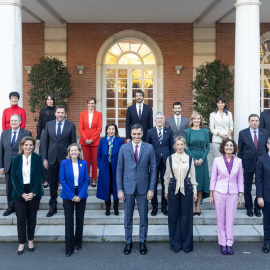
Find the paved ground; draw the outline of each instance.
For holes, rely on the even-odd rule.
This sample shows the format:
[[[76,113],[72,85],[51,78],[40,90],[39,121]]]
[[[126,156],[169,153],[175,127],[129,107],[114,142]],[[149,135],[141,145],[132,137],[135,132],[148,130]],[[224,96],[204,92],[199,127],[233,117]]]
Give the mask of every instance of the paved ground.
[[[194,251],[187,254],[182,251],[176,254],[169,249],[169,242],[163,243],[157,242],[155,243],[147,243],[148,251],[146,256],[140,255],[138,243],[135,244],[131,254],[127,256],[123,254],[124,243],[84,243],[82,251],[77,251],[69,258],[65,257],[64,247],[64,243],[36,243],[36,249],[33,254],[27,250],[20,256],[16,255],[15,251],[17,247],[17,243],[0,243],[0,269],[10,269],[15,270],[20,269],[48,269],[52,270],[71,269],[81,270],[88,269],[100,269],[104,270],[125,269],[153,269],[158,270],[175,269],[194,269],[205,270],[220,269],[239,270],[243,269],[247,270],[266,269],[270,269],[270,254],[263,254],[261,250],[262,243],[234,243],[235,254],[232,256],[220,254],[218,243],[194,243]]]

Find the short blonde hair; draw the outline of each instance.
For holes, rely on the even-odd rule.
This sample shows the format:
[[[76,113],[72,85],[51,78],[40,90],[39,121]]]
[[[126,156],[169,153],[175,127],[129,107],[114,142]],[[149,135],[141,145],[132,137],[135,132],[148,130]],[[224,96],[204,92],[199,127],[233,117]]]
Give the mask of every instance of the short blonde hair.
[[[192,122],[194,118],[196,118],[199,114],[200,116],[200,128],[203,128],[203,118],[201,114],[195,111],[194,111],[191,116],[190,118],[189,127],[193,127],[193,122]]]
[[[186,141],[184,137],[182,136],[177,136],[176,138],[175,136],[174,143],[174,144],[178,141],[182,141],[186,146]]]
[[[77,147],[79,151],[78,159],[83,160],[83,155],[81,145],[77,143],[74,143],[70,145],[67,150],[67,154],[66,158],[69,159],[71,159],[70,150],[71,147],[73,146],[77,146]]]
[[[36,141],[33,137],[29,136],[24,136],[26,137],[23,137],[21,141],[20,141],[18,154],[21,155],[23,154],[23,148],[22,148],[26,141],[32,141],[33,143],[33,148],[31,153],[34,153],[35,149]]]

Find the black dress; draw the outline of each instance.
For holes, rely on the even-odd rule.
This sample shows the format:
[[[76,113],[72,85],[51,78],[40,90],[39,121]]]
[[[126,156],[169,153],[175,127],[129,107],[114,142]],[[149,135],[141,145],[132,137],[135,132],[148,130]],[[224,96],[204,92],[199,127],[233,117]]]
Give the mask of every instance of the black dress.
[[[36,139],[42,141],[41,138],[47,122],[51,121],[56,119],[55,114],[55,107],[51,107],[47,106],[46,108],[41,109],[39,116],[39,119],[37,127],[37,135]],[[43,183],[48,182],[48,170],[44,169],[43,178]],[[39,147],[39,152],[41,155],[41,147]]]

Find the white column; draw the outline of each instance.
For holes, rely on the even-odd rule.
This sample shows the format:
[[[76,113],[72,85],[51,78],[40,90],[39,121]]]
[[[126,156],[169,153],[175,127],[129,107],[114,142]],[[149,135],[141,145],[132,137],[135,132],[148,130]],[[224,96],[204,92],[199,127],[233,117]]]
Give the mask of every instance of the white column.
[[[19,92],[21,97],[19,102],[19,106],[22,106],[22,99],[23,101],[22,92],[22,37],[21,0],[0,0],[0,68],[0,130],[2,130],[2,113],[5,108],[10,107],[10,103],[9,101],[8,94],[13,91]]]
[[[236,21],[235,44],[235,76],[234,99],[234,137],[237,142],[239,131],[248,127],[248,116],[253,113],[259,114],[260,110],[260,34],[260,30],[259,7],[261,3],[257,0],[237,0],[235,5],[236,9]]]

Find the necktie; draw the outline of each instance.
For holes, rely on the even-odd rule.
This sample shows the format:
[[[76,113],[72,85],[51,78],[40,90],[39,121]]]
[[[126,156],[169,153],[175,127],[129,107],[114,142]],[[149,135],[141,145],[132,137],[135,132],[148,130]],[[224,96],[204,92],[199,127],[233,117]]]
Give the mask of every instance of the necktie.
[[[136,145],[135,148],[135,155],[134,153],[136,163],[137,165],[138,159],[138,145]]]
[[[139,119],[141,122],[141,105],[139,105]]]
[[[181,119],[177,118],[177,128],[179,131],[180,127],[180,120]]]
[[[256,133],[256,131],[254,131],[254,144],[257,149],[258,139]]]
[[[57,136],[57,141],[59,141],[61,136],[61,127],[62,123],[58,123]]]
[[[162,128],[159,128],[159,132],[158,136],[160,144],[162,144]]]
[[[18,132],[14,131],[13,134],[11,145],[13,149],[14,148],[16,141],[16,133]]]

